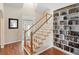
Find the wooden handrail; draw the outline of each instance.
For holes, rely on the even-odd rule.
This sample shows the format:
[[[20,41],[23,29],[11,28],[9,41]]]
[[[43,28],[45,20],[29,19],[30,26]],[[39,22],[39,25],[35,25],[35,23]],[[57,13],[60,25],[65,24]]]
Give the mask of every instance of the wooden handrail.
[[[51,14],[49,14],[51,16],[47,19],[47,17],[46,17],[46,21],[33,34],[35,34],[53,16]],[[47,16],[47,15],[46,15]]]
[[[45,15],[34,24],[27,30],[26,29],[26,33],[28,31],[38,23],[47,15]]]

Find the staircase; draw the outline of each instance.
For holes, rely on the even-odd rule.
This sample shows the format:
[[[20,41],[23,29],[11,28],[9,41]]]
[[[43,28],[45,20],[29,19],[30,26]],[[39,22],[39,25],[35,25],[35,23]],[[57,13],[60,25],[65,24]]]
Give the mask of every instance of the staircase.
[[[45,13],[41,19],[39,20],[27,30],[24,30],[24,50],[29,54],[39,54],[45,50],[48,49],[48,44],[49,42],[47,41],[50,41],[46,38],[53,32],[53,30],[51,26],[49,26],[49,22],[47,21],[51,20],[52,21],[51,17],[52,19],[52,15],[46,12]],[[30,34],[30,36],[27,40],[27,34],[29,30]]]

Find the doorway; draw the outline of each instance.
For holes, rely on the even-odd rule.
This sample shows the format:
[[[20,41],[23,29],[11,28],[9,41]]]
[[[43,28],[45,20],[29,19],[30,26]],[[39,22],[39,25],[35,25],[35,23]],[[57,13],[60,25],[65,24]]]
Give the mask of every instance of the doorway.
[[[23,27],[22,32],[22,46],[24,46],[24,30],[28,30],[33,24],[33,20],[23,20],[22,23],[22,29]],[[30,34],[30,29],[26,34],[26,35],[29,40]]]

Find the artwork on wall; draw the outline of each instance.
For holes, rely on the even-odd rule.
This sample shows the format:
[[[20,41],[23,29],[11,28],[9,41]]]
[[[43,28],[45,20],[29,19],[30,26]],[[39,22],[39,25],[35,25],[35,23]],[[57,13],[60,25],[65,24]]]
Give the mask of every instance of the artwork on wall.
[[[18,29],[18,19],[12,18],[7,19],[9,20],[9,24],[8,22],[9,26],[9,29]]]

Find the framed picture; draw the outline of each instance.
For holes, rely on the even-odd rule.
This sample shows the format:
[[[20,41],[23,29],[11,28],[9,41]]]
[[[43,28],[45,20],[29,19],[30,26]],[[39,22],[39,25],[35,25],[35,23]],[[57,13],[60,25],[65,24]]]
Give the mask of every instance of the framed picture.
[[[9,29],[18,29],[18,19],[10,18],[9,19]]]

